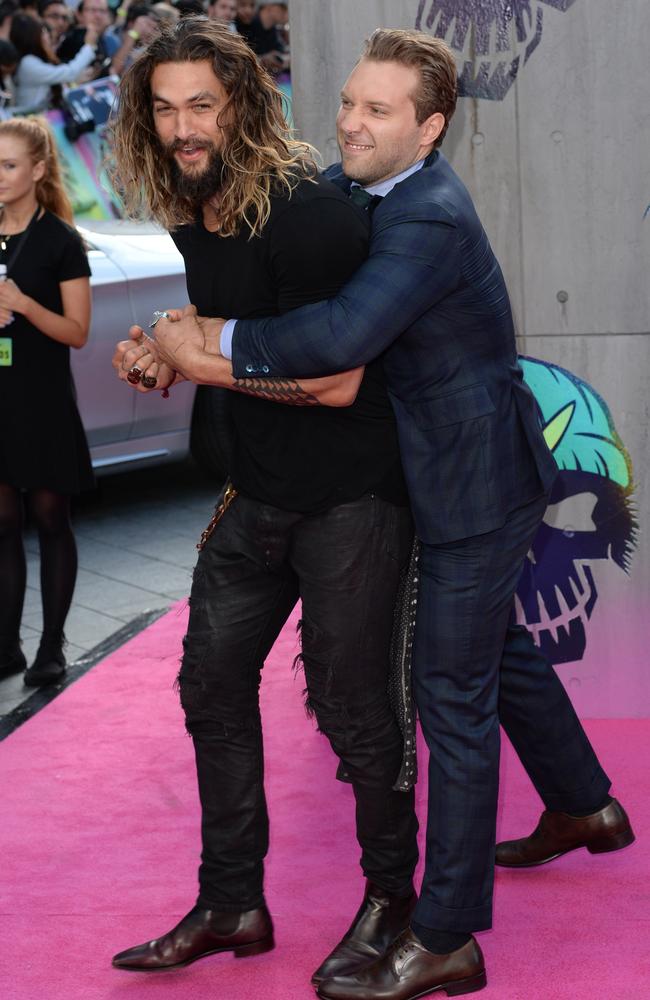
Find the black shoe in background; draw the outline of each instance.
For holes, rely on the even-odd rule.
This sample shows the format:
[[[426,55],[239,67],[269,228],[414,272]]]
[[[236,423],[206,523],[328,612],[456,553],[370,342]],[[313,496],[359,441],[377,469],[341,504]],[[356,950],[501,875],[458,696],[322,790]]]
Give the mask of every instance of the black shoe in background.
[[[17,640],[14,644],[0,651],[0,680],[24,671],[27,665],[25,657],[20,648],[20,644]]]
[[[42,637],[36,657],[32,665],[24,673],[24,685],[32,687],[38,687],[57,683],[64,677],[66,668],[66,661],[63,652],[64,636],[52,640]]]

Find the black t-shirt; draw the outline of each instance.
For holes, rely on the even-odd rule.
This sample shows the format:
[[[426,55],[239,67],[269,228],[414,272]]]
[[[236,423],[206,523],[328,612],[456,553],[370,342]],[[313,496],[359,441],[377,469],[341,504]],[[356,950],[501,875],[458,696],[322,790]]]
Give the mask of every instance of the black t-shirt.
[[[408,503],[400,462],[395,421],[384,383],[383,364],[380,359],[368,365],[355,403],[349,407],[297,407],[230,392],[230,402],[235,432],[231,472],[232,483],[243,494],[289,511],[318,512],[373,492],[396,504]],[[290,195],[272,196],[271,215],[260,237],[252,237],[245,225],[234,239],[208,232],[201,221],[171,234],[185,260],[189,298],[201,315],[247,318],[275,315],[334,295],[367,257],[368,220],[338,188],[322,177],[315,183],[303,180]]]

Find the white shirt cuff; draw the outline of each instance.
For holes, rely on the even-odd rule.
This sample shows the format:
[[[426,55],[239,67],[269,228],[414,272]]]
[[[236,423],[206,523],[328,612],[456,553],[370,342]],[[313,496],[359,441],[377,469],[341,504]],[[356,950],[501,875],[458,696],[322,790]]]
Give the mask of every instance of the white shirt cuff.
[[[232,360],[232,343],[235,327],[237,321],[233,319],[229,319],[225,323],[222,329],[220,337],[220,352],[222,356],[229,360]]]

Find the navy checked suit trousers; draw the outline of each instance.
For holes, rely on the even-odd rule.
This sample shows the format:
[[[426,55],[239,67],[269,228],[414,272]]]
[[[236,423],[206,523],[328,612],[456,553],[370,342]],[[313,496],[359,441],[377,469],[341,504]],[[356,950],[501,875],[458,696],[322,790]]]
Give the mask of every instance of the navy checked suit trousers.
[[[423,731],[430,753],[426,861],[421,896],[413,919],[425,926],[450,931],[488,930],[491,924],[501,722],[547,808],[570,811],[598,809],[611,784],[599,764],[563,686],[550,664],[539,652],[527,630],[514,624],[513,599],[521,568],[545,508],[545,495],[511,513],[502,529],[442,545],[422,545],[420,557],[420,589],[414,651],[414,691]]]

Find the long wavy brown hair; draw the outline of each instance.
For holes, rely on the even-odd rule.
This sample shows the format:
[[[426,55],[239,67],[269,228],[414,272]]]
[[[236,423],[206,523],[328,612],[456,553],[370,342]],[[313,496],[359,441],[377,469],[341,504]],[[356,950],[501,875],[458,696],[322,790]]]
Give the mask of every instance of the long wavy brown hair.
[[[270,214],[270,194],[278,192],[290,193],[301,179],[314,177],[317,170],[313,146],[294,140],[284,114],[282,94],[242,38],[215,21],[200,17],[182,19],[175,25],[164,29],[125,73],[120,84],[118,109],[111,127],[111,159],[108,164],[109,176],[128,213],[135,218],[150,217],[170,230],[195,221],[196,206],[175,192],[170,162],[155,130],[150,82],[154,70],[159,64],[208,61],[229,98],[219,117],[217,122],[224,131],[222,183],[219,192],[219,233],[224,236],[236,235],[244,223],[252,236],[260,234]]]
[[[37,117],[17,118],[0,121],[0,137],[10,136],[24,142],[29,156],[34,164],[44,161],[45,169],[43,178],[36,183],[35,195],[39,204],[70,225],[74,224],[72,205],[65,189],[55,140],[45,119]]]

